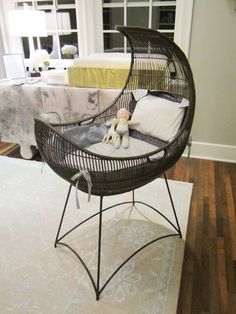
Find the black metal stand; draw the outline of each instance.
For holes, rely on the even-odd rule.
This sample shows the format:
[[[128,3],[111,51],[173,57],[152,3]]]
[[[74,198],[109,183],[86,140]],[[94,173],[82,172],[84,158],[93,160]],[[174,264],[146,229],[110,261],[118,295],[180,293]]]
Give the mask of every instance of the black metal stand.
[[[72,251],[80,261],[84,267],[91,281],[95,291],[96,296],[96,300],[98,300],[102,292],[107,285],[110,281],[123,266],[133,257],[142,250],[151,244],[162,239],[169,237],[178,236],[182,239],[182,235],[176,212],[170,190],[168,181],[164,172],[164,177],[174,216],[176,225],[172,222],[163,214],[152,206],[143,202],[139,201],[135,201],[134,196],[134,191],[132,191],[132,201],[119,203],[116,204],[103,209],[103,196],[100,196],[100,208],[98,212],[92,215],[84,220],[78,224],[61,236],[60,237],[60,233],[66,210],[69,198],[71,191],[72,185],[70,185],[66,199],[60,222],[55,241],[54,245],[56,248],[58,244],[66,247]],[[100,280],[101,258],[101,249],[102,225],[102,214],[107,210],[123,204],[131,204],[133,205],[138,204],[142,204],[152,209],[157,213],[163,217],[176,231],[176,233],[171,233],[157,238],[147,243],[141,247],[129,256],[111,275],[103,285],[104,286],[100,287]],[[97,271],[97,280],[96,284],[95,281],[91,274],[91,273],[87,266],[83,260],[75,250],[67,244],[60,241],[65,237],[74,230],[97,215],[99,215],[99,221],[98,244]]]

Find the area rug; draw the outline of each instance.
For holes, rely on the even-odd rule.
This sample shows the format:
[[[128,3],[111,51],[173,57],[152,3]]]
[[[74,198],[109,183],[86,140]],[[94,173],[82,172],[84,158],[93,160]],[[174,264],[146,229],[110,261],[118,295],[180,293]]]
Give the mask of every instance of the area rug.
[[[67,248],[59,246],[55,249],[53,245],[68,187],[67,183],[55,174],[48,166],[44,166],[41,172],[41,162],[15,159],[1,156],[0,161],[0,253],[0,313],[31,314],[35,313],[100,314],[123,314],[127,313],[136,314],[172,314],[176,314],[184,250],[184,246],[192,188],[192,184],[184,182],[169,181],[183,235],[182,240],[177,237],[167,238],[152,244],[140,252],[126,264],[112,279],[103,291],[99,301],[95,301],[95,293],[87,274],[79,261]],[[172,227],[167,224],[153,211],[139,204],[134,209],[127,204],[104,213],[104,220],[102,238],[101,279],[103,283],[121,262],[135,250],[151,239],[172,231]],[[65,241],[78,251],[89,267],[96,281],[97,233],[98,216],[70,235]],[[161,210],[173,221],[172,213],[165,184],[162,179],[158,179],[135,192],[136,199],[147,201]],[[92,196],[92,201],[88,203],[86,194],[79,192],[80,209],[76,208],[75,195],[73,190],[69,203],[69,208],[65,218],[64,231],[88,215],[97,211],[99,204],[99,198]],[[105,207],[118,201],[131,200],[130,192],[116,197],[104,197]]]

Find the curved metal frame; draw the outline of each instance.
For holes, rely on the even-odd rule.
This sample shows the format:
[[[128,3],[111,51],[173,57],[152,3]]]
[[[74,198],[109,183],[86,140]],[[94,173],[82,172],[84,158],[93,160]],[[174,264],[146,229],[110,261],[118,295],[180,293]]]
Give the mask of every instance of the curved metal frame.
[[[153,30],[126,26],[128,27],[116,27],[127,39],[131,48],[131,61],[129,74],[122,90],[115,100],[103,111],[85,119],[73,122],[50,124],[35,118],[35,132],[37,145],[41,154],[53,170],[64,179],[72,183],[71,179],[81,168],[90,172],[93,183],[93,194],[100,196],[114,195],[130,191],[148,183],[155,179],[176,163],[181,156],[189,140],[195,108],[195,90],[193,78],[190,66],[184,54],[176,44],[172,42],[162,34]],[[185,108],[185,114],[181,125],[177,133],[170,141],[164,142],[156,138],[131,129],[130,136],[143,140],[156,146],[153,151],[138,156],[122,157],[113,157],[95,153],[90,151],[66,137],[64,131],[69,128],[77,127],[83,125],[102,124],[116,116],[117,110],[123,107],[128,109],[133,98],[131,93],[138,89],[145,89],[170,93],[180,102],[185,97],[189,102],[189,106]],[[80,180],[77,187],[84,192],[88,192],[86,180]],[[153,158],[157,153],[160,158]],[[164,66],[162,60],[166,61]]]
[[[67,247],[79,260],[85,269],[90,279],[94,289],[96,296],[96,300],[99,300],[101,294],[110,281],[128,261],[134,257],[138,253],[151,244],[164,238],[178,236],[182,239],[182,235],[176,212],[173,200],[171,194],[168,181],[164,172],[164,178],[171,204],[175,219],[176,225],[172,222],[163,214],[158,210],[152,206],[148,204],[141,201],[135,201],[134,196],[134,189],[132,192],[132,201],[128,201],[115,204],[105,208],[103,208],[103,197],[105,196],[100,196],[100,206],[99,211],[85,219],[81,222],[69,230],[61,236],[60,235],[61,228],[64,220],[68,202],[71,192],[72,184],[70,184],[65,203],[55,240],[54,247],[57,247],[57,245],[61,245]],[[100,287],[101,256],[101,248],[102,240],[101,242],[102,232],[102,216],[103,212],[115,207],[124,204],[132,204],[133,206],[136,204],[141,204],[146,206],[152,209],[166,220],[176,231],[176,233],[170,233],[152,240],[146,243],[124,260],[120,265],[110,276],[103,285],[104,286]],[[69,245],[60,241],[73,231],[99,214],[99,220],[98,245],[97,268],[97,281],[96,283],[89,269],[84,261],[78,253]]]

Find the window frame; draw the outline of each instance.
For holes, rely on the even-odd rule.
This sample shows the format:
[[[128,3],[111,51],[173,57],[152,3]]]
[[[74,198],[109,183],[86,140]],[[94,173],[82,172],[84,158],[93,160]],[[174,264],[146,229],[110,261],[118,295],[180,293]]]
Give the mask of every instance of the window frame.
[[[72,29],[78,33],[78,40],[80,57],[82,58],[94,53],[103,53],[103,4],[102,0],[75,0],[75,5],[77,24],[77,29]],[[193,4],[193,0],[178,0],[176,1],[167,1],[163,2],[159,1],[158,3],[165,7],[167,3],[176,3],[176,10],[174,34],[174,40],[181,48],[188,57],[190,39]],[[20,2],[24,2],[24,0],[14,0],[6,1],[0,0],[1,7],[0,14],[0,25],[2,32],[2,38],[4,49],[4,53],[23,53],[22,44],[20,38],[10,37],[8,30],[8,23],[7,18],[8,14],[8,10],[13,9],[16,1]],[[73,59],[69,60],[63,59],[50,59],[51,66],[68,67],[73,61]],[[25,59],[25,64],[27,65],[30,59]],[[131,8],[136,3],[130,3]],[[149,26],[151,17],[149,15]],[[154,0],[150,0],[151,2],[155,2]]]
[[[185,53],[187,57],[189,53],[189,47],[191,28],[192,17],[193,5],[193,0],[186,1],[182,0],[163,1],[152,0],[136,2],[130,2],[127,0],[122,0],[117,3],[103,3],[102,6],[104,8],[123,8],[124,12],[124,25],[127,25],[127,8],[136,7],[148,7],[149,9],[148,27],[152,29],[152,7],[166,7],[171,6],[169,7],[175,6],[176,10],[175,11],[175,24],[174,29],[156,29],[162,33],[174,33],[174,42],[181,47],[181,48]],[[113,29],[103,29],[103,35],[107,33],[117,33],[117,31]],[[124,38],[124,51],[127,52],[127,42]]]
[[[55,44],[56,46],[56,54],[58,54],[58,58],[53,58],[49,60],[54,63],[53,59],[54,60],[63,60],[61,49],[60,34],[62,30],[60,30],[58,23],[59,23],[55,13],[66,12],[66,10],[75,10],[75,15],[76,13],[76,3],[72,4],[61,4],[57,3],[57,0],[51,0],[52,4],[45,4],[46,0],[36,0],[32,1],[18,0],[14,0],[15,5],[16,9],[20,3],[24,3],[29,2],[30,6],[34,9],[32,10],[39,10],[44,11],[47,13],[45,14],[50,13],[55,14],[55,28],[50,29],[49,32],[48,37],[52,35],[52,42],[53,48]],[[67,29],[64,29],[63,32],[68,33],[73,33],[77,34],[77,44],[79,44],[78,31],[78,27],[77,23],[76,24],[76,28],[71,27]],[[37,45],[38,49],[41,49],[41,38],[39,37],[34,37],[37,41]],[[77,16],[76,17],[76,21],[77,22]]]

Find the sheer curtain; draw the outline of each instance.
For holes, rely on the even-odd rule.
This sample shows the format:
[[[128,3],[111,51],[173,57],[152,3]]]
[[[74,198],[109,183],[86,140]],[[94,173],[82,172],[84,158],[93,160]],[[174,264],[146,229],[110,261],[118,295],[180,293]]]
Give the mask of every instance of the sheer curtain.
[[[0,54],[17,53],[22,53],[22,43],[20,38],[18,37],[13,37],[9,36],[8,17],[8,11],[12,9],[14,9],[14,0],[10,0],[6,1],[4,0],[0,0]],[[5,73],[2,61],[1,59],[0,64],[0,78],[4,77]]]
[[[9,35],[9,29],[8,25],[9,21],[8,16],[8,11],[12,9],[14,9],[14,2],[13,0],[3,1],[5,0],[0,0],[0,23],[1,39],[4,52],[5,53],[22,53],[22,43],[20,38],[18,37],[13,37]]]
[[[7,47],[4,47],[7,45],[7,41],[5,45],[4,46],[3,34],[4,36],[4,31],[6,31],[6,27],[3,7],[3,0],[0,0],[0,55],[1,55],[7,52]],[[0,79],[5,77],[5,73],[3,63],[2,58],[0,58]]]
[[[3,54],[4,54],[4,52],[2,38],[1,25],[0,28],[0,55]],[[0,62],[0,79],[4,77],[4,71],[2,59],[1,57]]]

